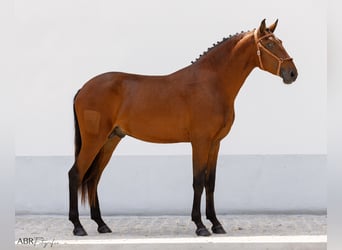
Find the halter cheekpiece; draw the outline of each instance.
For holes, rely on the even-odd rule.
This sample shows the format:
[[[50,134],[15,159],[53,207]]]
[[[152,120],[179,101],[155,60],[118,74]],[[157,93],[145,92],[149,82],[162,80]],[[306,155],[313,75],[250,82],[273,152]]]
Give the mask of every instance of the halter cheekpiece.
[[[257,28],[254,32],[255,44],[256,42],[257,49],[257,53],[259,61],[260,68],[264,70],[264,68],[261,56],[261,49],[274,58],[278,61],[278,65],[276,74],[279,76],[280,76],[280,70],[281,66],[284,61],[289,61],[293,59],[291,57],[283,58],[279,57],[267,49],[260,41],[268,37],[275,36],[271,33],[267,34],[259,38],[257,36],[257,30],[258,32]]]

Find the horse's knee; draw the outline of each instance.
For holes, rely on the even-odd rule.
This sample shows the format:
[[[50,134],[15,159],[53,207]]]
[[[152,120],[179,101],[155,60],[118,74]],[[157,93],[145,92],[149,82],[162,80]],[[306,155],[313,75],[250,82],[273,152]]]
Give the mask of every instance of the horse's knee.
[[[215,184],[213,183],[206,183],[205,187],[206,191],[206,193],[207,195],[212,194],[214,193],[215,189]]]
[[[68,175],[70,180],[70,178],[74,178],[75,175],[77,171],[74,170],[76,170],[74,166],[69,170]]]
[[[196,191],[202,191],[204,187],[205,183],[205,174],[204,172],[199,174],[195,176],[194,175],[193,182],[193,189]]]
[[[77,183],[79,178],[78,170],[77,169],[76,165],[72,165],[74,166],[69,170],[68,175],[69,179],[69,183]]]

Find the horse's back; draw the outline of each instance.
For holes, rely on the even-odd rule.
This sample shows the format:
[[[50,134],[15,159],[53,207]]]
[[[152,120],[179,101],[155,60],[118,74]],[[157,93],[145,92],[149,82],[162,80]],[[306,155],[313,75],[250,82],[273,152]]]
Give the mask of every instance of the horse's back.
[[[127,134],[146,141],[157,142],[176,142],[188,140],[188,131],[189,119],[187,103],[185,95],[185,91],[180,82],[175,81],[168,76],[148,76],[117,72],[109,72],[97,76],[88,81],[82,88],[75,99],[76,108],[79,113],[96,114],[102,122],[108,123],[112,128],[119,127]]]

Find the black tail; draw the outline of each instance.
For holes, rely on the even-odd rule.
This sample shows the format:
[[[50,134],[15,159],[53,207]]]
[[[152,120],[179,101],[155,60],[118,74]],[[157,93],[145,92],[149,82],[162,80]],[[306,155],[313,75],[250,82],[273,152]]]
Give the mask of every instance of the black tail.
[[[77,159],[81,149],[82,142],[81,137],[78,120],[75,107],[75,100],[80,90],[79,90],[74,97],[73,102],[73,109],[74,119],[75,135],[74,139],[75,149],[75,167],[77,167]],[[83,184],[83,180],[79,179],[77,181],[77,185],[80,189],[80,190],[83,202],[84,201],[86,192],[87,192],[86,185]]]
[[[75,161],[76,161],[79,154],[80,153],[81,145],[82,144],[80,132],[79,125],[76,113],[75,106],[75,100],[80,90],[76,93],[76,94],[74,98],[73,105],[74,122],[75,132],[74,145],[75,143]]]

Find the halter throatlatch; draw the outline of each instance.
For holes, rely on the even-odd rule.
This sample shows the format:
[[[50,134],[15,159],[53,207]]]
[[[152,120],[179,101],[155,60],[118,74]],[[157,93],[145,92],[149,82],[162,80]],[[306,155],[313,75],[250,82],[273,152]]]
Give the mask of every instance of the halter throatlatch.
[[[274,58],[278,61],[278,65],[276,74],[279,76],[280,76],[280,70],[281,66],[284,61],[289,61],[293,59],[291,57],[283,58],[277,56],[266,48],[261,42],[261,40],[271,36],[275,36],[271,33],[267,34],[259,38],[257,36],[257,30],[258,32],[257,28],[254,32],[255,44],[256,42],[257,49],[257,53],[259,61],[260,68],[264,70],[264,68],[261,57],[261,49]]]

